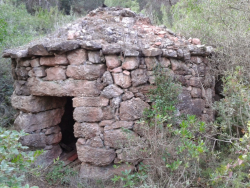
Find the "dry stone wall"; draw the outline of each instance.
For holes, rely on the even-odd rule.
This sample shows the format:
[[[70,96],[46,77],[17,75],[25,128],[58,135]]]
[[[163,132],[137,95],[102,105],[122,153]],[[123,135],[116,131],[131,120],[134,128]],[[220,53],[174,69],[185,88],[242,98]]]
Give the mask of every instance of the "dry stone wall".
[[[141,137],[140,130],[135,122],[141,118],[145,108],[150,108],[150,102],[147,96],[148,91],[155,87],[154,82],[155,78],[153,71],[156,65],[160,65],[166,72],[182,84],[183,88],[179,98],[179,103],[177,107],[180,113],[194,114],[204,121],[213,121],[213,112],[211,108],[214,92],[214,79],[210,74],[209,62],[207,57],[212,51],[211,47],[201,46],[199,39],[184,40],[181,36],[177,36],[166,29],[150,25],[143,19],[138,19],[133,12],[126,9],[99,9],[89,14],[93,20],[98,20],[95,15],[104,16],[105,12],[119,12],[119,18],[123,24],[122,28],[127,29],[127,25],[134,23],[137,27],[144,28],[144,41],[147,33],[154,31],[153,36],[162,40],[158,41],[154,40],[151,46],[135,47],[130,44],[124,46],[117,42],[111,42],[100,40],[89,40],[82,38],[78,39],[84,29],[78,30],[67,30],[67,40],[48,45],[42,44],[35,44],[26,50],[6,51],[3,56],[12,58],[13,76],[15,80],[15,90],[12,97],[12,106],[20,111],[14,124],[30,134],[22,138],[21,143],[30,147],[43,148],[50,151],[55,150],[56,154],[51,151],[49,155],[59,155],[61,151],[57,144],[61,141],[62,135],[59,124],[63,115],[67,97],[73,97],[74,136],[78,139],[76,145],[79,159],[82,163],[81,176],[92,178],[106,178],[125,169],[133,169],[133,165],[121,165],[117,170],[111,166],[117,162],[132,162],[122,155],[122,149],[130,137]],[[105,32],[115,32],[104,26]],[[132,130],[128,133],[122,129]],[[168,42],[167,46],[162,45]]]

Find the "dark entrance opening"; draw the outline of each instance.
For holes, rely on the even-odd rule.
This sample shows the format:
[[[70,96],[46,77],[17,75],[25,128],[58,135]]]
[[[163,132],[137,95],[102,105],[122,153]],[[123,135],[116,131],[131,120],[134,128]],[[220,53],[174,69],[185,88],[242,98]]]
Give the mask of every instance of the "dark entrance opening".
[[[75,144],[77,140],[74,135],[74,124],[75,122],[73,118],[73,109],[74,111],[72,99],[71,97],[67,97],[67,101],[65,107],[65,111],[60,124],[59,125],[61,129],[62,135],[62,139],[60,143],[60,145],[64,151],[68,152],[74,150],[76,146],[75,145]]]

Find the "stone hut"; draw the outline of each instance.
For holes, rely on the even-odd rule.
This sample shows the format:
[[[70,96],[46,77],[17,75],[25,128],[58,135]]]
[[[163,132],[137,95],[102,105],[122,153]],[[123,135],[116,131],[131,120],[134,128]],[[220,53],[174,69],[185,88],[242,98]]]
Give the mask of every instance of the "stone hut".
[[[126,162],[126,158],[121,158],[122,143],[126,142],[127,137],[122,128],[130,129],[133,136],[141,137],[137,131],[135,122],[141,118],[144,109],[151,107],[146,94],[154,85],[154,78],[153,69],[159,63],[165,71],[175,77],[184,87],[179,97],[180,101],[178,107],[180,113],[194,114],[205,121],[213,121],[213,113],[210,107],[214,93],[214,79],[210,73],[208,57],[212,52],[212,47],[201,45],[199,39],[188,39],[171,31],[164,27],[153,26],[149,19],[135,13],[128,9],[116,8],[99,8],[91,12],[86,16],[48,36],[42,40],[35,41],[23,47],[4,51],[3,57],[11,59],[15,90],[12,96],[12,106],[19,111],[14,124],[29,134],[21,139],[22,144],[34,148],[44,148],[47,152],[45,156],[50,159],[57,158],[62,152],[60,145],[72,146],[76,144],[78,159],[82,162],[81,169],[81,176],[92,178],[106,178],[125,169],[133,169],[132,165],[121,164],[118,169],[113,169],[114,161]]]

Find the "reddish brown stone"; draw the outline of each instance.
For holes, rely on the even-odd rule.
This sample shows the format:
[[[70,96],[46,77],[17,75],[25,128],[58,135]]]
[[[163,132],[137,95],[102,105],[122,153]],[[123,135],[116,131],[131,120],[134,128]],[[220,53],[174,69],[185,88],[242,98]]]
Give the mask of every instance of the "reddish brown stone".
[[[46,136],[45,140],[46,138],[46,144],[48,145],[57,144],[61,141],[62,137],[62,133],[60,131],[59,133],[53,134],[51,134],[47,136]]]
[[[147,70],[153,70],[157,65],[157,61],[155,57],[147,57],[146,56],[145,61],[147,68]]]
[[[104,166],[108,165],[112,163],[116,155],[114,150],[113,149],[97,148],[91,147],[86,145],[82,145],[77,143],[76,145],[77,149],[78,157],[79,160],[85,163],[88,163],[97,166]]]
[[[73,107],[96,107],[107,106],[109,102],[109,99],[102,97],[76,97],[78,98],[73,98]]]
[[[101,140],[100,136],[97,136],[93,138],[87,140],[86,145],[88,145],[95,148],[102,148],[104,145],[102,139]]]
[[[133,99],[125,101],[120,103],[120,118],[121,120],[125,120],[130,121],[140,119],[142,117],[144,109],[150,107],[149,104],[145,103],[145,102],[138,98],[133,98]]]
[[[79,49],[72,51],[67,54],[67,58],[70,64],[73,65],[79,65],[84,64],[87,60],[87,54],[86,50],[82,49]]]
[[[113,74],[114,83],[117,85],[122,87],[123,88],[127,88],[131,86],[131,79],[129,75],[126,75],[122,73],[113,73],[112,76]]]
[[[106,64],[109,69],[113,69],[120,66],[121,65],[121,61],[119,60],[118,56],[112,55],[108,55],[110,56],[105,56],[106,62]]]
[[[66,55],[57,55],[53,57],[41,57],[40,60],[40,64],[45,66],[49,66],[64,65],[68,65],[68,61],[66,57]]]
[[[99,88],[98,90],[96,81],[76,80],[55,81],[43,81],[39,79],[35,78],[31,78],[28,80],[28,84],[30,88],[32,95],[45,96],[60,96],[58,97],[65,96],[98,96],[100,93]]]
[[[13,107],[16,109],[22,110],[24,112],[28,112],[35,113],[39,112],[53,109],[63,107],[66,103],[66,98],[52,97],[44,97],[28,96],[18,96],[14,94],[11,97],[11,102]]]
[[[132,70],[138,68],[139,64],[139,59],[136,57],[127,57],[122,65],[122,68],[128,70]]]
[[[138,86],[144,84],[146,84],[149,78],[145,69],[137,69],[131,72],[132,79],[132,82],[133,86]]]
[[[168,58],[164,57],[163,56],[160,62],[160,65],[164,68],[168,68],[170,64],[170,60]]]
[[[101,121],[103,117],[103,113],[101,108],[97,107],[78,107],[74,109],[73,115],[74,119],[79,122],[97,122]]]
[[[103,74],[106,70],[106,66],[103,64],[95,65],[91,65],[85,64],[87,65],[69,65],[66,72],[67,76],[76,80],[94,80],[102,76]]]
[[[149,57],[154,57],[162,54],[162,50],[157,48],[149,48],[147,49],[143,49],[142,52],[143,55]]]
[[[66,70],[64,68],[60,67],[54,67],[46,69],[47,77],[44,79],[47,80],[51,81],[56,80],[65,80],[66,78],[66,73],[65,75]]]
[[[79,138],[83,138],[87,139],[95,137],[100,135],[101,134],[101,130],[98,124],[96,123],[77,123],[77,121],[74,125],[74,133],[75,137]]]
[[[99,125],[100,126],[102,127],[111,125],[112,124],[116,121],[114,120],[104,120],[100,122]]]
[[[34,58],[36,59],[32,59],[30,62],[30,63],[32,67],[36,67],[40,66],[40,59],[38,58]]]
[[[14,123],[15,125],[19,127],[26,132],[32,132],[36,130],[39,130],[56,125],[60,123],[61,122],[61,118],[64,113],[64,109],[63,108],[59,108],[57,109],[51,110],[43,112],[37,113],[38,114],[24,113],[20,112],[19,116],[16,119]]]

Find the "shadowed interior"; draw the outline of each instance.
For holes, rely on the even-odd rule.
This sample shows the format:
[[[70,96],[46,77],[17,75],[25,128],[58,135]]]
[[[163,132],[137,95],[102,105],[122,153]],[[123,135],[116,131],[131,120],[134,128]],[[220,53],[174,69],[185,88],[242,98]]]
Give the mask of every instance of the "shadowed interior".
[[[73,113],[74,107],[73,109],[72,99],[71,97],[67,97],[67,101],[65,107],[65,111],[60,124],[59,125],[61,129],[62,135],[62,139],[60,143],[61,146],[64,150],[69,151],[74,149],[75,148],[75,144],[77,140],[74,135],[74,124],[75,122],[73,118]]]

